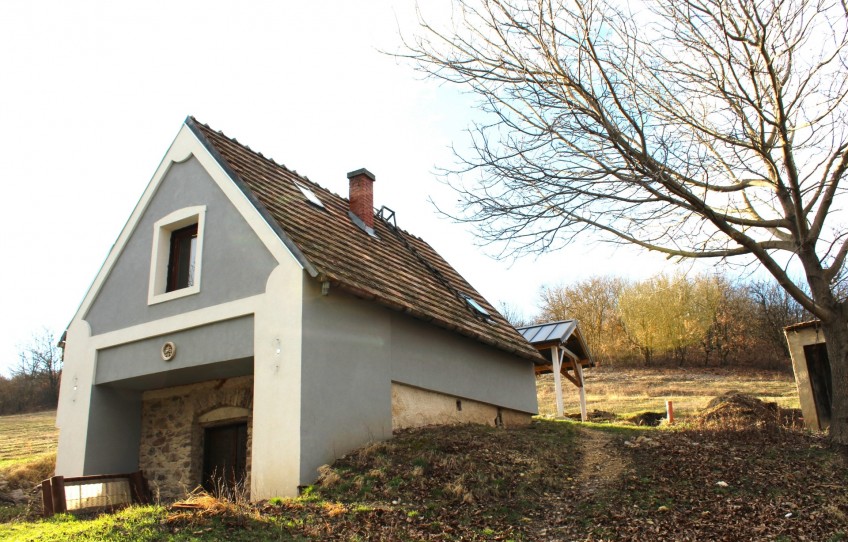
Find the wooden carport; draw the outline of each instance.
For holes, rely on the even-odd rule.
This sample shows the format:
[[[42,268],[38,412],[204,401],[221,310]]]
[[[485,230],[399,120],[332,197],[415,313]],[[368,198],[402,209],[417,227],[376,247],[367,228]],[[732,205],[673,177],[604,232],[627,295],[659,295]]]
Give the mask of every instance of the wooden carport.
[[[566,320],[519,327],[515,328],[546,358],[552,362],[548,365],[536,365],[536,375],[554,373],[557,416],[562,417],[564,411],[562,389],[562,375],[578,387],[580,403],[581,420],[586,421],[587,416],[583,372],[583,368],[594,366],[594,362],[576,320]]]

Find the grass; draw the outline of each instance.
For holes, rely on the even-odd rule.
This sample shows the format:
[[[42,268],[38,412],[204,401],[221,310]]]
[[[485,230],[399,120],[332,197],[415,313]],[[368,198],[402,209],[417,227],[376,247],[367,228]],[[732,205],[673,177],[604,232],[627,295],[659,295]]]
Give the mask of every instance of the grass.
[[[647,428],[616,424],[577,423],[542,419],[525,428],[505,430],[479,426],[422,429],[400,432],[390,441],[368,445],[321,469],[321,479],[298,499],[276,498],[263,503],[230,505],[210,501],[198,510],[171,509],[164,506],[132,507],[113,514],[77,517],[65,514],[47,520],[24,515],[26,507],[0,507],[0,540],[76,541],[301,540],[645,540],[647,535],[656,540],[760,539],[765,540],[848,540],[848,496],[841,491],[848,476],[848,461],[819,435],[794,430],[746,428],[743,423],[712,427],[689,423],[669,428]],[[666,397],[675,401],[677,416],[688,416],[714,396],[735,390],[797,408],[792,377],[779,373],[697,370],[625,370],[597,368],[587,371],[588,408],[609,411],[622,418],[650,410],[663,411]],[[28,433],[33,442],[48,440],[37,435],[37,426],[54,436],[51,415],[43,413],[34,417],[34,427],[22,427],[22,417],[0,418],[0,427],[15,427],[17,435]],[[50,445],[3,456],[9,469],[49,462]],[[552,411],[552,380],[540,382],[541,412]],[[577,412],[577,396],[569,383],[565,400],[570,412]]]
[[[0,469],[55,453],[57,445],[58,431],[55,426],[55,410],[42,412],[0,417]]]
[[[624,420],[645,412],[665,412],[665,400],[673,401],[676,419],[690,417],[705,407],[712,398],[731,391],[735,391],[755,396],[764,401],[773,402],[784,408],[799,408],[797,389],[792,374],[773,371],[755,371],[732,369],[641,369],[609,367],[595,367],[584,371],[587,409],[609,412]],[[540,414],[550,416],[556,413],[553,375],[544,375],[537,380]],[[563,379],[563,392],[566,415],[579,415],[579,400],[577,390],[568,380]]]

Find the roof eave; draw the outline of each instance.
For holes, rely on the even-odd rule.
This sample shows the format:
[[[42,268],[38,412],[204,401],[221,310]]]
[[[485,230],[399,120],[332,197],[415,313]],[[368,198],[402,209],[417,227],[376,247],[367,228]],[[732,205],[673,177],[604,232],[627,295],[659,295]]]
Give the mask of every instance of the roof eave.
[[[404,306],[394,302],[377,292],[344,282],[336,278],[322,275],[318,280],[329,280],[335,286],[357,297],[374,301],[385,307],[398,312],[402,312],[420,320],[424,321],[474,340],[534,362],[537,366],[545,363],[544,359],[534,348],[532,352],[526,352],[502,342],[494,340],[482,334],[469,332],[468,330],[439,318],[421,312],[410,307]]]

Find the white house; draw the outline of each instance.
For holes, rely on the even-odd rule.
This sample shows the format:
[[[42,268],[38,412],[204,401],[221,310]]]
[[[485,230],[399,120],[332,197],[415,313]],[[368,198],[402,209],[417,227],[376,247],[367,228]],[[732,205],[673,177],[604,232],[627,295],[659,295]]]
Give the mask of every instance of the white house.
[[[393,429],[434,423],[475,422],[510,425],[526,423],[537,408],[533,367],[546,360],[426,242],[396,228],[391,211],[372,209],[374,176],[365,169],[350,173],[350,202],[189,117],[172,143],[66,331],[64,367],[57,420],[60,433],[56,473],[65,477],[142,470],[162,499],[175,498],[220,473],[246,481],[253,499],[296,494],[298,487],[315,481],[317,467],[369,441],[390,438]]]

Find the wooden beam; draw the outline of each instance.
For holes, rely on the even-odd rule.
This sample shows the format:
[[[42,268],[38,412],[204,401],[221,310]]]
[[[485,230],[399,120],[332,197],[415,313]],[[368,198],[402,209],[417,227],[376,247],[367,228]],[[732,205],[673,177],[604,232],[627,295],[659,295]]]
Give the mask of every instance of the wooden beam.
[[[584,381],[582,367],[579,363],[575,363],[575,371],[580,383],[578,388],[579,392],[580,405],[581,419],[583,422],[587,421],[587,412],[585,392]]]
[[[576,378],[573,376],[567,371],[566,371],[562,373],[567,379],[575,385],[575,386],[580,387],[580,385]]]
[[[564,409],[562,391],[562,375],[561,371],[562,365],[562,354],[557,346],[555,346],[550,349],[554,372],[556,405],[557,413],[557,417],[561,418],[564,414]]]

